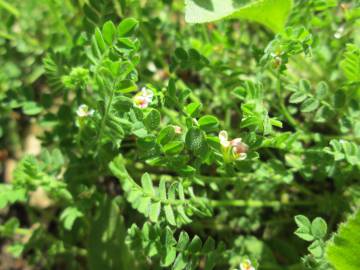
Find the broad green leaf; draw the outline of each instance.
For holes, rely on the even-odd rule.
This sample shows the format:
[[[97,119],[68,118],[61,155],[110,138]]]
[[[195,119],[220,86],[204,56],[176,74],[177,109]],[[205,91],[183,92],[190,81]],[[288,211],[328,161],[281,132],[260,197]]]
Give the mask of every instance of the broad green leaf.
[[[233,0],[185,0],[186,10],[185,20],[189,23],[204,23],[229,18],[239,18],[257,22],[264,25],[273,31],[276,32],[282,31],[292,8],[293,2],[292,0],[259,0],[255,1]]]
[[[357,211],[357,213],[349,218],[345,223],[341,224],[337,233],[333,237],[327,244],[326,249],[326,257],[329,262],[334,266],[336,270],[356,270],[360,269],[360,229],[360,211]]]

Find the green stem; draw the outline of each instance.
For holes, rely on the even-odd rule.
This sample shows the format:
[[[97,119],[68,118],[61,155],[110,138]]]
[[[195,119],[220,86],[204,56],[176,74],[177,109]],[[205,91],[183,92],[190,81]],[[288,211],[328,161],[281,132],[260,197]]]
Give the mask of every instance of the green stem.
[[[280,75],[277,75],[277,81],[278,79],[276,90],[277,95],[279,99],[280,107],[280,111],[285,117],[288,121],[296,130],[300,128],[301,126],[299,122],[294,118],[292,116],[286,107],[283,99],[281,94],[282,86]]]
[[[211,43],[210,38],[206,24],[203,24],[202,27],[202,31],[204,39],[208,45],[209,44]]]
[[[0,0],[0,8],[4,9],[16,17],[19,17],[20,15],[20,13],[18,9],[14,6],[10,4],[6,1],[2,0]]]
[[[18,235],[27,236],[33,233],[32,232],[30,229],[17,228],[14,230],[14,234]],[[0,225],[0,232],[4,232],[6,229],[5,230],[5,226],[2,225],[1,227]]]
[[[249,200],[218,200],[220,201],[215,200],[211,200],[210,203],[212,207],[225,207],[229,206],[234,207],[277,207],[281,205],[282,204],[278,201],[269,201]]]
[[[99,140],[101,139],[103,132],[103,131],[105,127],[106,120],[108,116],[112,104],[113,96],[114,98],[115,88],[116,83],[115,80],[112,86],[111,93],[108,104],[107,105],[105,110],[104,115],[101,121],[100,128],[96,141],[97,143],[97,148],[96,153],[98,153],[100,147],[100,143]]]
[[[236,200],[232,199],[234,200],[211,200],[209,201],[212,207],[228,207],[226,206],[235,207],[278,207],[282,205],[289,206],[301,206],[312,205],[316,203],[317,202],[311,201],[299,201],[289,202],[271,201],[249,200]]]

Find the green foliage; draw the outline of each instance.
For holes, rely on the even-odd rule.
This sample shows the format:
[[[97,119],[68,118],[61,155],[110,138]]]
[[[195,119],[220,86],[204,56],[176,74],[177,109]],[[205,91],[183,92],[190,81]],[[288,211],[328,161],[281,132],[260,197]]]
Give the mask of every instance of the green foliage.
[[[331,140],[329,144],[330,144],[331,147],[327,147],[323,150],[332,156],[333,156],[334,160],[337,161],[345,160],[350,164],[354,166],[359,166],[360,164],[360,147],[356,143],[343,140],[339,141],[340,140]]]
[[[145,223],[141,229],[134,225],[129,229],[129,233],[127,239],[127,243],[131,249],[147,257],[153,258],[157,258],[160,262],[161,267],[169,267],[169,269],[177,270],[188,269],[197,269],[200,261],[204,264],[204,269],[209,270],[213,269],[218,261],[219,261],[225,248],[221,243],[216,248],[214,239],[209,238],[203,243],[199,236],[196,235],[191,239],[189,235],[184,231],[180,232],[178,239],[175,238],[170,227],[162,228],[158,225],[152,225],[149,223]]]
[[[285,24],[292,7],[292,0],[283,0],[277,1],[269,0],[247,1],[235,1],[227,0],[223,1],[215,0],[185,0],[186,10],[186,21],[190,23],[200,23],[209,22],[225,18],[237,18],[255,21],[266,26],[274,32],[278,32],[282,30]]]
[[[102,198],[100,202],[100,206],[94,217],[91,221],[90,227],[89,238],[87,243],[88,247],[88,252],[87,256],[89,264],[89,269],[129,269],[134,267],[134,264],[125,244],[125,224],[116,199]]]
[[[347,46],[346,50],[344,54],[344,59],[340,62],[340,66],[344,74],[349,82],[359,82],[360,80],[360,48],[353,44],[347,44]]]
[[[328,269],[329,266],[324,258],[325,254],[325,247],[326,247],[324,239],[327,233],[327,224],[323,219],[319,217],[315,218],[312,222],[306,217],[302,215],[295,216],[295,221],[298,227],[295,233],[299,238],[312,243],[308,247],[309,255],[303,258],[304,264],[311,268],[320,269]]]
[[[288,269],[309,269],[326,270],[358,267],[354,256],[358,214],[342,227],[332,240],[328,239],[346,215],[360,204],[360,160],[359,15],[360,5],[355,1],[317,0],[269,1],[166,0],[160,1],[114,0],[84,1],[38,0],[0,1],[0,234],[2,246],[0,268],[9,269],[20,263],[24,268],[81,270],[86,269],[200,269]]]
[[[73,200],[72,196],[67,188],[66,183],[44,172],[42,166],[38,162],[33,156],[25,156],[17,166],[14,172],[13,186],[17,188],[25,189],[27,192],[37,190],[35,189],[41,188],[45,190],[51,197],[57,200],[67,201],[69,202]]]
[[[12,186],[4,184],[1,184],[0,187],[0,209],[1,209],[9,205],[19,201],[25,201],[26,199],[26,189],[19,188],[15,188]]]
[[[354,215],[349,217],[346,222],[340,225],[337,232],[327,243],[326,250],[326,257],[329,262],[337,269],[341,269],[348,270],[357,269],[360,267],[358,257],[359,259],[359,252],[360,248],[359,245],[360,241],[359,237],[360,221],[360,212],[358,211]]]
[[[124,165],[124,160],[120,155],[110,164],[110,168],[113,174],[119,179],[126,194],[127,199],[135,209],[147,217],[153,222],[158,222],[160,217],[164,219],[170,224],[174,226],[180,226],[191,222],[190,215],[196,214],[202,216],[211,216],[211,209],[207,205],[207,201],[200,198],[196,198],[193,193],[191,198],[186,198],[185,195],[184,188],[181,182],[173,182],[168,189],[165,178],[160,180],[159,187],[155,188],[152,180],[149,174],[144,174],[141,178],[141,186],[134,181],[129,175]]]

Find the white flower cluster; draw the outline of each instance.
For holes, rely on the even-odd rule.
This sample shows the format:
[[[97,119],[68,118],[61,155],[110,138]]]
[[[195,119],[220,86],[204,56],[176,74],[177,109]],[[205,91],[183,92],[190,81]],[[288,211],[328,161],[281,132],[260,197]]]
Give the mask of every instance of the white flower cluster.
[[[243,261],[240,265],[240,270],[256,270],[254,266],[252,264],[250,260],[247,259]]]
[[[76,112],[78,116],[78,117],[83,118],[91,116],[93,116],[95,112],[93,109],[89,110],[89,107],[87,105],[83,104],[79,106]]]
[[[139,108],[143,109],[148,107],[152,101],[154,94],[152,90],[148,89],[145,87],[143,87],[140,91],[139,93],[138,93],[133,97],[134,105]]]

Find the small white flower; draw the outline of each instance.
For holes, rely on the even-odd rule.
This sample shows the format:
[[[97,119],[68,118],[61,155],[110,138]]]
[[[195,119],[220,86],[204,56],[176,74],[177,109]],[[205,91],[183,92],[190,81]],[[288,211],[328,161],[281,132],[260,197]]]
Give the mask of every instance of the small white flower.
[[[175,131],[176,134],[181,134],[182,132],[182,128],[180,126],[174,125],[173,127]]]
[[[147,66],[148,70],[152,72],[156,72],[157,70],[157,68],[155,64],[153,63],[155,62],[149,62]]]
[[[240,270],[256,270],[254,266],[253,268],[251,261],[247,259],[243,261],[240,265]]]
[[[79,106],[76,112],[78,116],[78,117],[83,118],[85,117],[94,116],[92,115],[96,112],[95,111],[91,109],[90,111],[89,108],[87,105],[83,104]]]
[[[133,99],[134,101],[134,105],[139,108],[147,108],[150,104],[152,101],[154,95],[152,91],[153,90],[148,89],[145,87],[143,87],[140,92],[135,95]]]
[[[242,153],[238,154],[238,156],[236,160],[240,160],[238,161],[245,160],[247,158],[247,154],[245,153]]]
[[[334,35],[334,38],[339,39],[343,36],[344,30],[345,30],[343,26],[340,26],[337,30]]]
[[[230,142],[228,140],[228,134],[225,130],[221,130],[223,131],[220,131],[219,135],[220,143],[222,146],[226,148],[230,146]]]

